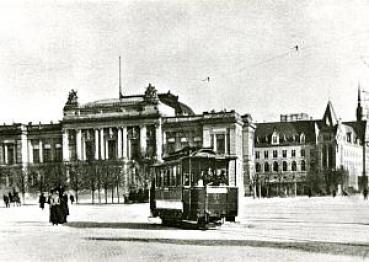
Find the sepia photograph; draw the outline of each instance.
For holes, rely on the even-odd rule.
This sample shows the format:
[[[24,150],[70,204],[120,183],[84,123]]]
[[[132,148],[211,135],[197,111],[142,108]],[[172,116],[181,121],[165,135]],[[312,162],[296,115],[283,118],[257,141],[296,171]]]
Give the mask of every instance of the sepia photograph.
[[[368,188],[369,164],[369,0],[138,0],[2,0],[0,7],[0,261],[28,262],[141,261],[173,262],[212,261],[314,261],[369,261],[369,211]]]

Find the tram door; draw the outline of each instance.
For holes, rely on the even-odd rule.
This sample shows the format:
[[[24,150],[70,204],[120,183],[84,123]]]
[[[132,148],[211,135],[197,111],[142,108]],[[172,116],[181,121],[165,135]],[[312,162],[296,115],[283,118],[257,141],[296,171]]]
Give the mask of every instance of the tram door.
[[[206,188],[204,183],[205,173],[208,167],[204,167],[203,160],[199,159],[185,159],[182,163],[183,188],[182,191],[183,209],[184,219],[196,220],[199,214],[205,213],[206,199]]]

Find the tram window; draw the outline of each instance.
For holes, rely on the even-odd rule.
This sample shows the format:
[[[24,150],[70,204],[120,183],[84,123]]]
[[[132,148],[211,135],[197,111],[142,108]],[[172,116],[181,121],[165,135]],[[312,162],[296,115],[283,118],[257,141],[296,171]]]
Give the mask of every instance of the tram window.
[[[180,186],[181,184],[181,170],[179,164],[176,168],[176,174],[177,186]]]
[[[184,173],[184,179],[183,177],[184,182],[184,186],[190,186],[190,184],[189,173],[187,172]]]
[[[175,167],[171,167],[170,171],[171,175],[171,186],[176,186],[176,180]]]
[[[217,177],[219,180],[219,184],[222,185],[228,185],[228,177],[226,171],[223,169],[218,171],[220,171],[220,173],[218,177]]]
[[[197,180],[195,184],[195,185],[200,187],[204,186],[204,177],[205,179],[204,171],[201,171],[200,175],[199,176],[198,178],[197,176]]]
[[[170,171],[169,170],[165,170],[165,185],[163,186],[167,187],[170,186]]]
[[[203,174],[203,181],[204,185],[206,185],[213,182],[214,173],[213,172],[211,168],[208,168],[210,169],[204,171]]]
[[[160,187],[161,182],[160,171],[161,170],[156,170],[155,174],[156,176],[156,187]]]
[[[161,178],[161,182],[160,183],[161,187],[163,187],[165,183],[165,170],[161,170],[160,174]]]

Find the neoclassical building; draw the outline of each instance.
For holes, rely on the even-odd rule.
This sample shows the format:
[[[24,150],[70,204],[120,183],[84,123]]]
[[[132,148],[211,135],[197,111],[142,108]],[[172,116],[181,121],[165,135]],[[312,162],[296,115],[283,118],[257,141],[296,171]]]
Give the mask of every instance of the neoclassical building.
[[[195,114],[190,107],[179,101],[178,97],[170,93],[158,93],[155,87],[150,84],[142,95],[124,96],[82,104],[79,103],[77,93],[72,89],[63,110],[63,118],[59,123],[41,124],[21,124],[5,125],[0,127],[0,186],[4,192],[12,188],[24,192],[49,190],[51,186],[62,184],[74,190],[82,190],[90,188],[93,192],[109,185],[113,195],[127,195],[131,190],[148,187],[150,165],[163,159],[167,155],[188,146],[193,147],[210,147],[220,154],[237,156],[236,164],[229,167],[229,172],[236,171],[238,183],[242,195],[252,174],[253,166],[253,136],[255,128],[249,115],[242,116],[234,111],[210,112]]]
[[[174,152],[187,147],[202,147],[211,148],[219,154],[234,156],[238,159],[235,164],[230,166],[228,172],[235,172],[240,195],[269,196],[281,195],[285,196],[303,194],[322,194],[360,191],[368,185],[367,176],[369,168],[369,107],[364,106],[359,89],[356,121],[343,122],[337,117],[331,102],[327,103],[322,119],[312,119],[306,114],[281,115],[280,122],[254,123],[249,114],[241,115],[234,111],[208,112],[196,113],[176,96],[170,93],[159,93],[150,83],[143,94],[100,100],[84,104],[79,103],[77,94],[74,90],[70,92],[63,110],[63,117],[60,122],[47,124],[21,123],[0,126],[0,193],[5,193],[13,189],[23,193],[24,198],[28,193],[46,191],[58,185],[63,185],[76,192],[89,192],[92,199],[96,198],[119,197],[127,199],[130,194],[149,187],[150,179],[150,166]]]

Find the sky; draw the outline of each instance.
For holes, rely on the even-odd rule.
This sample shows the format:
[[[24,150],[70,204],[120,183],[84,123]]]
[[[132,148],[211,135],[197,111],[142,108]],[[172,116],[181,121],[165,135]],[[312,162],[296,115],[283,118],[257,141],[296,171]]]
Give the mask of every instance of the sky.
[[[362,89],[369,90],[369,1],[312,1],[231,0],[117,1],[2,0],[0,4],[0,123],[57,121],[62,119],[62,110],[71,89],[77,90],[80,104],[106,98],[118,97],[118,57],[122,56],[122,83],[124,95],[142,94],[150,82],[161,92],[171,91],[198,113],[211,110],[234,109],[241,114],[249,113],[256,122],[278,121],[281,114],[305,112],[314,118],[322,118],[328,100],[332,101],[337,115],[344,120],[354,120],[357,101],[357,91],[359,83]]]

